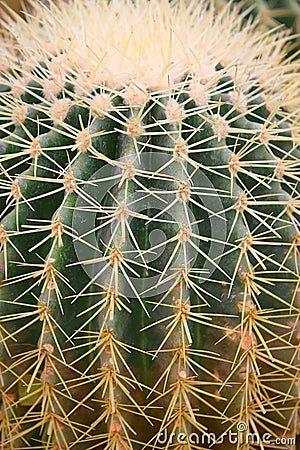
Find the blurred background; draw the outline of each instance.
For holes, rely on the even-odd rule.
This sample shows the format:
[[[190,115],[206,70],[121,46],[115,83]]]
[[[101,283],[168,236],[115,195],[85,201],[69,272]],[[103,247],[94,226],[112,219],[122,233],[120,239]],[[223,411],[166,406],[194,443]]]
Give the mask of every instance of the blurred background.
[[[4,3],[8,5],[8,6],[12,8],[16,11],[19,11],[21,9],[21,5],[20,0],[5,0],[7,1],[3,2]]]

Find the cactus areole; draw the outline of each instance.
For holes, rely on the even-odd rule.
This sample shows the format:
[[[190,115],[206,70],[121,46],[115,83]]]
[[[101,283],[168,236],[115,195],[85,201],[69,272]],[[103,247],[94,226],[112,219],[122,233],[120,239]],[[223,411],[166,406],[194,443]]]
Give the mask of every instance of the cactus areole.
[[[95,0],[72,0],[47,3],[31,1],[32,12],[22,18],[11,12],[4,13],[0,49],[0,279],[0,333],[1,449],[91,449],[102,450],[180,449],[261,450],[274,447],[294,450],[299,408],[299,331],[300,157],[300,88],[299,63],[289,57],[289,38],[286,31],[267,30],[256,22],[245,25],[244,17],[227,7],[217,14],[210,2]]]

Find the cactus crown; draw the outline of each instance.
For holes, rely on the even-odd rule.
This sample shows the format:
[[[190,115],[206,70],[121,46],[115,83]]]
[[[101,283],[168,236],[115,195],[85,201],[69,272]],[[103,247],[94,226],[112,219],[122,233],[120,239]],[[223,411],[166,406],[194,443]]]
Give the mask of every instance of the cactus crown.
[[[75,2],[60,2],[56,5],[51,1],[49,8],[32,1],[35,13],[24,20],[15,16],[6,25],[9,34],[5,40],[1,57],[1,65],[11,70],[16,64],[16,72],[22,74],[22,80],[19,79],[18,87],[20,91],[26,82],[32,78],[32,70],[42,62],[39,73],[35,75],[44,81],[42,94],[49,100],[54,98],[62,91],[67,77],[74,86],[75,93],[84,97],[101,86],[119,91],[132,83],[141,84],[139,101],[143,102],[142,90],[147,88],[150,92],[171,89],[191,75],[206,84],[210,81],[210,87],[217,83],[226,68],[236,80],[242,91],[255,84],[254,79],[264,82],[262,88],[268,94],[272,83],[274,92],[274,73],[278,74],[278,67],[285,53],[282,47],[286,33],[277,34],[257,32],[253,24],[243,25],[243,17],[231,12],[226,8],[216,17],[214,7],[206,2],[191,1],[187,8],[181,1],[173,1],[171,5],[167,1],[135,2],[126,2],[121,14],[119,1],[103,2],[86,0]],[[277,92],[282,93],[286,88],[286,76],[278,79]],[[215,70],[219,63],[225,68],[219,72]],[[16,58],[21,58],[21,66]],[[128,92],[128,101],[132,100]]]
[[[0,294],[1,446],[11,448],[136,450],[144,447],[186,449],[211,447],[211,439],[219,439],[219,448],[228,450],[228,433],[233,429],[242,433],[236,448],[243,450],[255,448],[242,440],[245,430],[262,436],[268,432],[266,445],[296,436],[299,404],[299,272],[298,247],[300,240],[299,204],[300,96],[299,64],[287,55],[289,48],[287,31],[269,31],[255,22],[245,24],[244,17],[226,8],[219,13],[207,2],[128,1],[74,0],[53,2],[46,6],[32,0],[33,13],[24,18],[6,14],[0,56],[0,212],[1,277]]]

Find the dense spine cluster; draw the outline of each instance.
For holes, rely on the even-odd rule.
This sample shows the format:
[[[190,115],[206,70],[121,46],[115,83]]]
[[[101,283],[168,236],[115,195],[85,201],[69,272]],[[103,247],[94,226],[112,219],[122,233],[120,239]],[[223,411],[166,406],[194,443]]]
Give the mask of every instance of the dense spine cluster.
[[[73,0],[44,6],[32,2],[36,13],[23,18],[5,16],[1,48],[0,119],[0,338],[1,448],[84,449],[127,450],[157,448],[182,450],[211,448],[249,450],[277,445],[287,449],[295,448],[299,411],[299,255],[300,229],[299,212],[300,97],[299,64],[288,56],[287,34],[260,29],[256,23],[245,26],[243,15],[235,16],[228,7],[218,13],[205,2],[136,1]]]

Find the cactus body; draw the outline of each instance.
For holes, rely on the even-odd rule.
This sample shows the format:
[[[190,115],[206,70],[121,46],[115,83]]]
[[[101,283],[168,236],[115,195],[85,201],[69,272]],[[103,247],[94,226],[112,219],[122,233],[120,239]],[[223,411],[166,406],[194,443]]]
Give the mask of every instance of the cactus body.
[[[218,448],[247,450],[281,444],[283,448],[294,448],[299,406],[299,151],[299,65],[285,57],[288,50],[286,32],[276,33],[243,24],[243,19],[226,9],[219,13],[205,3],[184,3],[153,0],[148,3],[123,1],[75,0],[46,6],[33,2],[36,13],[25,18],[6,18],[7,29],[1,48],[0,147],[1,255],[0,318],[1,444],[2,448],[83,449],[125,450],[146,448],[207,449],[214,443]]]

